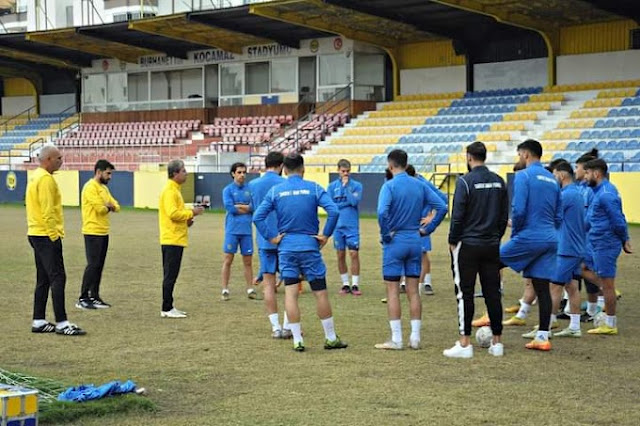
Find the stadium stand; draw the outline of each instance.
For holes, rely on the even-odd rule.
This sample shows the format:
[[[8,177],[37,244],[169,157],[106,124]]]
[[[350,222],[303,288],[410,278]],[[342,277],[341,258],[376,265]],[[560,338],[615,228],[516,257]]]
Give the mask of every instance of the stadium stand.
[[[23,149],[28,149],[30,144],[40,139],[45,139],[55,134],[62,128],[66,126],[73,120],[75,116],[70,114],[59,115],[57,114],[50,114],[32,118],[22,117],[15,117],[11,119],[10,123],[2,127],[3,132],[0,137],[0,150]]]
[[[604,159],[609,163],[611,171],[640,171],[640,108],[635,107],[640,104],[640,81],[620,81],[585,85],[580,85],[581,91],[564,92],[572,101],[565,105],[558,121],[541,124],[544,130],[540,137],[546,151],[550,154],[552,159],[563,158],[573,162],[586,151],[597,148]],[[596,87],[604,90],[592,90]],[[575,89],[576,84],[569,87]]]
[[[386,166],[386,154],[396,148],[405,149],[410,155],[410,161],[422,172],[439,171],[444,164],[449,172],[465,172],[465,159],[461,154],[465,145],[474,140],[487,141],[491,162],[504,164],[494,169],[503,174],[511,170],[514,159],[513,151],[517,142],[529,137],[541,139],[545,148],[544,161],[562,157],[573,161],[585,151],[595,147],[602,151],[604,159],[611,163],[611,171],[640,171],[640,151],[640,81],[617,81],[539,88],[518,88],[490,91],[401,96],[394,102],[379,104],[377,110],[362,114],[333,136],[312,149],[307,162],[318,170],[331,169],[341,157],[350,158],[354,164],[360,164],[359,172],[382,172]]]
[[[323,170],[328,166],[333,167],[341,157],[349,157],[354,164],[361,164],[359,172],[382,172],[386,166],[385,154],[397,147],[405,149],[410,155],[411,162],[422,172],[434,171],[437,164],[446,165],[451,171],[466,170],[463,157],[459,155],[466,144],[477,139],[488,142],[490,152],[497,153],[500,143],[519,139],[523,133],[534,128],[534,121],[564,100],[562,94],[544,94],[541,87],[493,91],[402,96],[395,102],[379,104],[377,111],[367,112],[358,117],[334,136],[312,149],[307,163]]]

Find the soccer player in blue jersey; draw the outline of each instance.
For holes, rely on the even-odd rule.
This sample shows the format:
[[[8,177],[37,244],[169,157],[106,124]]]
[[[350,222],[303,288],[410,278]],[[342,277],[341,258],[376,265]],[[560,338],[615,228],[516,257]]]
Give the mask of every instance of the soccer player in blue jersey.
[[[574,172],[572,167],[567,161],[556,163],[553,167],[553,173],[561,187],[561,197],[563,221],[558,236],[558,247],[556,261],[556,271],[551,281],[552,313],[551,324],[555,319],[555,314],[558,310],[564,289],[568,295],[570,326],[554,334],[555,337],[581,337],[580,322],[580,297],[577,280],[581,278],[581,268],[585,251],[584,210],[584,200],[582,194],[574,182]]]
[[[337,163],[339,178],[329,184],[327,192],[339,209],[340,213],[337,225],[333,235],[334,247],[337,252],[338,268],[342,283],[340,294],[345,295],[350,293],[356,296],[361,296],[359,285],[360,264],[359,255],[359,204],[362,198],[362,184],[350,177],[351,164],[347,159],[342,159]],[[348,270],[346,260],[346,252],[348,248],[351,261],[351,270],[352,282],[350,287]]]
[[[601,285],[604,294],[606,315],[605,324],[588,331],[589,334],[615,335],[619,332],[617,330],[615,281],[617,259],[622,249],[627,254],[632,254],[632,248],[628,232],[626,219],[622,210],[621,198],[616,188],[607,178],[608,167],[605,161],[601,159],[594,159],[584,164],[587,181],[594,191],[594,196],[588,211],[586,221],[587,237],[589,242],[583,277]]]
[[[429,253],[432,250],[431,239],[430,235],[423,235],[421,238],[422,247],[421,270],[419,279],[419,283],[424,295],[434,295],[431,278],[431,265]],[[407,169],[407,174],[416,178],[424,184],[425,184],[442,199],[445,204],[448,204],[448,197],[434,185],[431,181],[427,180],[424,176],[416,172],[414,166],[408,164]],[[431,211],[423,223],[427,223],[428,221],[432,220],[435,215],[435,211]]]
[[[231,166],[230,173],[234,181],[223,189],[222,197],[226,212],[225,223],[225,238],[223,247],[222,284],[222,300],[226,301],[230,299],[229,284],[231,268],[235,254],[239,247],[242,256],[247,295],[251,299],[256,299],[257,295],[252,286],[252,264],[253,246],[251,222],[253,209],[251,195],[248,188],[245,184],[247,169],[245,163],[237,162]]]
[[[526,164],[526,168],[516,173],[514,183],[512,203],[512,232],[510,241],[501,246],[500,255],[502,263],[510,267],[517,272],[522,272],[524,277],[531,279],[538,300],[539,310],[539,328],[534,339],[525,346],[529,349],[548,351],[552,348],[548,338],[551,313],[551,302],[549,282],[555,269],[557,246],[557,232],[562,222],[562,215],[559,185],[551,173],[544,168],[540,162],[542,147],[538,141],[530,139],[518,145],[517,149],[521,164]]]
[[[594,194],[592,189],[586,179],[586,174],[584,166],[587,162],[598,158],[599,154],[597,149],[594,149],[584,154],[576,160],[575,176],[576,182],[584,200],[584,211],[585,217],[592,202]],[[581,322],[592,322],[595,316],[604,306],[604,297],[599,286],[587,279],[583,279],[587,296],[587,306],[585,314],[581,318]],[[585,257],[589,250],[589,242],[587,238],[584,257]]]
[[[259,251],[260,269],[259,273],[263,279],[263,289],[265,306],[272,329],[272,338],[291,338],[291,332],[288,327],[286,314],[285,312],[283,326],[280,326],[276,294],[276,273],[278,269],[277,258],[277,246],[271,243],[258,232],[257,241]],[[260,177],[249,182],[248,187],[251,194],[253,206],[259,206],[262,202],[271,188],[286,181],[281,175],[282,171],[284,158],[283,154],[277,151],[273,151],[268,153],[265,159],[266,172]],[[266,219],[267,226],[272,229],[277,229],[277,221],[275,212],[271,212]]]
[[[263,201],[257,209],[253,218],[256,227],[263,238],[278,246],[278,256],[280,272],[285,284],[285,306],[289,320],[289,326],[293,335],[293,349],[301,353],[305,348],[301,333],[300,314],[298,303],[298,284],[302,274],[308,281],[316,299],[317,313],[321,321],[325,335],[325,350],[346,348],[347,344],[341,341],[336,333],[326,285],[326,268],[320,252],[333,232],[337,223],[339,214],[338,208],[323,188],[317,184],[303,179],[304,173],[304,160],[300,154],[294,153],[284,158],[284,168],[288,178],[285,182],[270,189]],[[323,231],[319,233],[318,207],[322,207],[328,215]],[[275,212],[278,226],[272,229],[266,220],[271,212]]]
[[[447,212],[447,207],[440,197],[428,187],[406,173],[407,163],[407,155],[406,151],[395,149],[387,155],[388,166],[394,177],[383,184],[379,194],[377,212],[383,250],[383,265],[382,270],[387,292],[387,306],[392,340],[374,346],[379,349],[399,350],[403,348],[401,320],[401,309],[399,297],[399,285],[402,274],[406,277],[407,294],[409,299],[411,323],[410,347],[417,350],[420,346],[420,339],[422,308],[418,286],[421,264],[421,250],[420,233],[430,235],[442,221]],[[421,220],[433,210],[437,211],[435,218],[421,231]]]

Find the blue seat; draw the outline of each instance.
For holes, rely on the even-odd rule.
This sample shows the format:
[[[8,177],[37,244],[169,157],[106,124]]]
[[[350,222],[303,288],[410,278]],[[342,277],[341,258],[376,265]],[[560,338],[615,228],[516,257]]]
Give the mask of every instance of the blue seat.
[[[609,172],[619,172],[623,169],[621,169],[621,165],[616,163],[611,163],[613,164],[609,164],[608,169]]]
[[[624,155],[622,152],[614,152],[612,157],[612,161],[618,162],[622,162],[625,160]]]
[[[640,142],[637,140],[631,140],[626,143],[626,148],[624,149],[631,150],[635,150],[640,149]]]

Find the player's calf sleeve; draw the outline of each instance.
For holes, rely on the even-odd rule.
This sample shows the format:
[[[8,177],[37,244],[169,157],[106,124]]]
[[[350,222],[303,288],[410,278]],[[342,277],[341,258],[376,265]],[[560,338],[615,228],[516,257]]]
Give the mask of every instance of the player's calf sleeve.
[[[540,322],[539,330],[544,331],[548,331],[549,329],[551,312],[552,305],[549,284],[549,280],[534,278],[531,280],[538,299],[540,318],[539,322]]]

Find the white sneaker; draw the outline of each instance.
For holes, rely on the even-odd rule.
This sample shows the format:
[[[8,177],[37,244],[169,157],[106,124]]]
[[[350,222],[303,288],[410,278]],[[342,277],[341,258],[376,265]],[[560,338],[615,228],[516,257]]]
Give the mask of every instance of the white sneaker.
[[[374,345],[376,349],[391,350],[402,350],[403,346],[402,342],[395,342],[390,340],[384,343]]]
[[[502,343],[498,343],[494,345],[493,342],[488,349],[488,353],[496,357],[500,357],[504,355],[504,347]]]
[[[180,310],[174,307],[173,310],[186,316],[187,314],[187,312]]]
[[[164,318],[186,318],[187,316],[186,314],[174,308],[173,308],[169,311],[162,311],[161,313],[161,317]]]
[[[421,341],[419,340],[410,339],[409,347],[412,349],[417,350],[421,349]]]
[[[450,358],[473,358],[473,346],[470,344],[463,348],[458,340],[453,347],[449,349],[445,349],[443,352],[443,355]]]
[[[275,329],[277,330],[273,330],[272,333],[271,337],[275,339],[282,339],[283,337],[283,331],[280,329]]]

